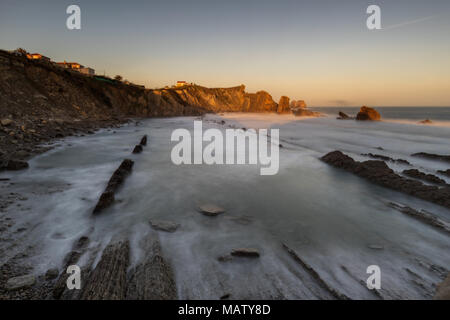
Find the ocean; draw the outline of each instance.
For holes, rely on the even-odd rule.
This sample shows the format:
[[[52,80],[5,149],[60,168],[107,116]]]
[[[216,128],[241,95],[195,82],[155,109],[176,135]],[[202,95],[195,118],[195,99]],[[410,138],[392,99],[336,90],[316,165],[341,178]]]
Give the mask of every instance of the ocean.
[[[381,115],[382,119],[389,120],[404,120],[413,122],[417,122],[422,120],[429,119],[434,122],[450,122],[450,107],[374,107]],[[338,112],[341,111],[355,117],[361,107],[311,107],[312,110],[318,111],[332,116],[333,115],[337,116]]]
[[[302,118],[291,115],[261,114],[241,114],[206,115],[203,119],[204,128],[274,128],[280,131],[280,171],[274,176],[261,176],[257,165],[175,165],[171,160],[171,134],[180,127],[193,132],[194,117],[142,119],[141,125],[127,124],[112,132],[106,129],[83,137],[69,137],[57,142],[54,149],[29,160],[30,168],[25,171],[0,173],[0,178],[7,178],[14,182],[0,188],[0,194],[20,193],[24,200],[0,213],[2,219],[13,218],[15,225],[1,234],[6,241],[0,240],[0,265],[32,246],[33,252],[23,258],[23,262],[33,267],[33,274],[42,275],[51,267],[63,268],[65,256],[80,236],[89,235],[90,247],[79,263],[82,268],[91,260],[99,261],[103,249],[115,236],[122,235],[130,240],[130,262],[133,267],[144,259],[141,241],[149,235],[160,240],[164,256],[172,267],[175,275],[178,297],[182,299],[216,299],[228,293],[234,299],[329,299],[334,298],[284,249],[287,245],[331,287],[353,299],[380,299],[365,287],[368,266],[377,265],[382,271],[382,288],[379,292],[383,299],[431,299],[435,288],[450,265],[450,238],[447,234],[386,205],[393,202],[429,212],[443,220],[449,222],[449,209],[429,202],[379,186],[345,171],[331,167],[319,159],[330,151],[340,150],[356,160],[369,160],[364,154],[371,152],[410,161],[411,167],[397,162],[387,164],[396,172],[413,168],[432,174],[449,168],[449,163],[410,156],[417,152],[450,154],[450,125],[421,125],[416,122],[425,118],[450,124],[450,108],[377,108],[386,121],[369,122],[336,120],[338,110],[354,115],[359,108],[316,108],[331,116],[315,118]],[[116,195],[116,203],[94,219],[92,211],[111,174],[126,157],[135,161],[133,171]],[[228,254],[235,248],[255,248],[261,253],[258,259],[235,258],[231,261],[221,262],[217,258]],[[198,204],[212,203],[224,208],[227,212],[217,217],[205,217],[197,211]],[[149,220],[162,220],[174,222],[180,225],[175,233],[159,232],[151,228]],[[140,155],[131,154],[132,149],[145,133],[149,142]],[[450,184],[450,178],[442,175],[442,179]]]

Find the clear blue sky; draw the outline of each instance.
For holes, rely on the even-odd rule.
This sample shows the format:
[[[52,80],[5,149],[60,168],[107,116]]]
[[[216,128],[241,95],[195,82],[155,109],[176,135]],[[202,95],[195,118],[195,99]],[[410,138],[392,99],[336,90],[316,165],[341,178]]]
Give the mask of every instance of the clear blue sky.
[[[130,1],[97,0],[81,1],[40,1],[0,0],[0,49],[12,49],[22,47],[29,51],[42,53],[56,60],[76,61],[112,76],[119,74],[131,81],[153,88],[172,84],[179,79],[211,87],[224,87],[245,84],[248,91],[267,90],[277,99],[283,94],[295,99],[305,99],[309,105],[423,105],[450,106],[450,0],[391,0],[387,1],[337,0],[292,1],[284,0],[236,0],[216,1],[212,0]],[[366,8],[370,3],[381,6],[383,31],[371,31],[366,28]],[[74,31],[66,29],[66,7],[72,3],[81,6],[82,29]]]

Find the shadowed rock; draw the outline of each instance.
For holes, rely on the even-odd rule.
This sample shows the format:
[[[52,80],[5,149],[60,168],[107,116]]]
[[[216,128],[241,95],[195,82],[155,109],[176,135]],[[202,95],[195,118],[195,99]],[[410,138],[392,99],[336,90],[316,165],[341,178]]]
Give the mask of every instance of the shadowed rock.
[[[8,160],[1,165],[0,170],[8,170],[15,171],[25,169],[29,167],[28,163],[24,161],[16,160]]]
[[[434,175],[424,173],[416,169],[411,169],[409,170],[404,170],[402,173],[410,177],[411,177],[423,180],[429,182],[442,185],[446,185],[446,181]]]
[[[110,206],[114,201],[114,195],[119,187],[123,183],[125,179],[131,172],[134,162],[128,159],[125,159],[111,177],[105,190],[101,196],[93,212],[94,214],[98,214],[104,209]]]
[[[376,160],[371,160],[363,162],[356,161],[339,151],[335,151],[327,154],[321,158],[321,160],[335,167],[341,168],[367,179],[372,182],[388,188],[408,194],[437,204],[450,208],[450,187],[440,187],[426,185],[419,181],[408,179],[397,174],[387,166],[385,162]]]
[[[443,155],[433,154],[422,152],[418,153],[415,153],[410,156],[425,158],[426,159],[434,160],[438,160],[448,162],[450,162],[450,155]]]
[[[348,116],[346,113],[345,113],[341,111],[339,111],[337,119],[342,120],[350,120],[355,118],[353,117]]]
[[[81,299],[92,300],[121,300],[126,298],[126,276],[129,263],[129,245],[128,241],[120,241],[109,245],[105,249],[99,262],[85,283]]]
[[[450,176],[450,169],[446,169],[448,170],[443,171],[445,170],[438,170],[437,173],[448,176],[449,178]]]
[[[381,120],[381,117],[379,113],[374,109],[366,106],[362,106],[356,117],[356,120],[360,120],[365,121],[369,120],[372,121],[376,121]]]
[[[67,254],[63,261],[63,270],[53,288],[52,293],[54,299],[74,299],[79,298],[80,290],[69,290],[66,283],[69,276],[70,276],[66,271],[68,266],[76,264],[81,256],[86,252],[89,242],[89,238],[85,236],[82,236],[75,242],[73,246],[71,251]],[[82,272],[82,281],[84,284],[84,279],[83,279],[87,272]]]
[[[144,135],[141,140],[140,143],[141,146],[146,146],[147,144],[147,135]]]
[[[143,149],[142,145],[136,145],[132,152],[133,154],[137,154],[142,152],[143,150]]]
[[[390,157],[382,155],[369,153],[367,154],[362,154],[360,155],[370,157],[376,159],[380,159],[384,161],[389,161],[398,163],[407,165],[411,165],[409,162],[409,161],[402,159],[394,159]]]

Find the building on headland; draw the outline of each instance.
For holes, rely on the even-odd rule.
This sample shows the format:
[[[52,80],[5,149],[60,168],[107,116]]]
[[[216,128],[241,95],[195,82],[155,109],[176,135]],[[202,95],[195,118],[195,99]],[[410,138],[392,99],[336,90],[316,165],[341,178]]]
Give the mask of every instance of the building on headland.
[[[79,72],[87,75],[93,75],[91,76],[95,75],[95,70],[91,68],[87,67],[83,67],[79,69]]]
[[[56,64],[64,68],[65,68],[80,72],[80,73],[88,75],[95,75],[95,70],[91,68],[87,67],[84,66],[76,62],[69,62],[63,61],[65,62],[57,62]]]
[[[188,85],[186,81],[177,81],[176,86],[176,87],[180,87]]]
[[[41,54],[37,53],[33,53],[31,54],[27,53],[27,58],[31,60],[38,60],[51,61],[51,59]]]
[[[76,62],[69,62],[63,61],[65,62],[56,62],[56,64],[62,67],[70,69],[77,70],[77,71],[83,67],[85,67]]]

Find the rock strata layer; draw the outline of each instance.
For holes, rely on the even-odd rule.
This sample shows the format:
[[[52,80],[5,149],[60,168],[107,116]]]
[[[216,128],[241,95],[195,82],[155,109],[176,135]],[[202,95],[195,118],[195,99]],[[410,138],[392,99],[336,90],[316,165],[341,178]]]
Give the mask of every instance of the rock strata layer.
[[[321,158],[321,160],[335,167],[344,169],[379,185],[398,191],[441,205],[450,209],[450,187],[441,187],[426,185],[421,182],[403,177],[397,174],[387,166],[385,162],[376,160],[372,160],[361,162],[355,161],[355,160],[339,151],[335,151],[327,154]]]

